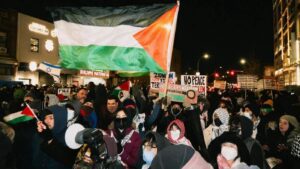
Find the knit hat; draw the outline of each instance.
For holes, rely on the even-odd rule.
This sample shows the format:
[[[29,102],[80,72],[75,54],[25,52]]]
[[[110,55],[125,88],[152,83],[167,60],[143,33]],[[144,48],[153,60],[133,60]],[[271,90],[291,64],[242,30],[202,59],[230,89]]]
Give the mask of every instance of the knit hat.
[[[259,116],[260,112],[259,106],[252,103],[247,103],[249,104],[244,104],[243,108],[244,107],[245,108],[249,108],[256,117]]]
[[[287,121],[293,126],[295,127],[293,128],[298,128],[299,127],[299,123],[297,119],[293,116],[289,115],[284,115],[279,118],[282,119],[283,119]]]
[[[41,121],[42,120],[44,120],[47,115],[53,114],[53,112],[52,111],[48,109],[44,109],[40,114]]]

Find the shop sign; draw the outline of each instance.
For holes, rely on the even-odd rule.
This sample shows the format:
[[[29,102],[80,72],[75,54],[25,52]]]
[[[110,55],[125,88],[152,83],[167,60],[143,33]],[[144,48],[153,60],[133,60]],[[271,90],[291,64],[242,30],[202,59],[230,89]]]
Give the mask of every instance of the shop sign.
[[[30,31],[45,35],[49,35],[49,31],[46,26],[35,22],[32,22],[32,23],[28,25],[28,27]]]
[[[105,78],[109,78],[109,72],[107,71],[98,71],[84,70],[80,70],[79,75],[81,76],[85,76],[98,77]]]

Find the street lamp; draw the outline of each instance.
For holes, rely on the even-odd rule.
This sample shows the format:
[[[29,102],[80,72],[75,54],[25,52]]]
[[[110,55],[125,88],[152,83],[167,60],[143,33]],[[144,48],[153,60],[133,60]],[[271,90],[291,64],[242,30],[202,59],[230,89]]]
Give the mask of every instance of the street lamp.
[[[245,63],[246,65],[246,60],[242,58],[240,61],[240,64],[244,65]]]
[[[197,70],[196,75],[200,75],[199,69],[199,65],[201,57],[199,57],[199,59],[197,61]],[[209,59],[210,55],[206,53],[203,55],[203,57],[206,61],[207,60]]]
[[[206,53],[203,55],[204,60],[205,59],[209,59],[210,56]]]

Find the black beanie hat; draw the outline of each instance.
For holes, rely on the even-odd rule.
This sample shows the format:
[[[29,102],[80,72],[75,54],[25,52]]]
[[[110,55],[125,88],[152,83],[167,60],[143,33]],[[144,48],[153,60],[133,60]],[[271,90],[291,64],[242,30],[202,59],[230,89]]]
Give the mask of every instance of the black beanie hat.
[[[44,109],[41,113],[40,116],[41,120],[45,120],[43,119],[48,115],[53,114],[53,112],[52,111],[48,109]]]

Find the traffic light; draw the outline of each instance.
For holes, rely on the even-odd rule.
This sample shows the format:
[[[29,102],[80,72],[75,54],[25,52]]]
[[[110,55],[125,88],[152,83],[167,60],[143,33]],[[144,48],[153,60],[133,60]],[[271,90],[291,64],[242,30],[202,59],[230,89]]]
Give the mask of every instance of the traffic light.
[[[217,73],[214,73],[214,77],[217,78],[219,78],[219,73],[215,72]]]
[[[232,76],[236,75],[235,74],[235,73],[232,69],[230,72],[231,77]]]

